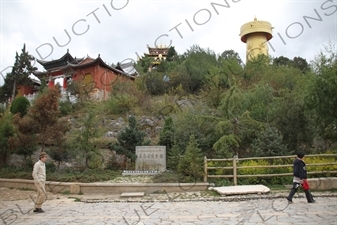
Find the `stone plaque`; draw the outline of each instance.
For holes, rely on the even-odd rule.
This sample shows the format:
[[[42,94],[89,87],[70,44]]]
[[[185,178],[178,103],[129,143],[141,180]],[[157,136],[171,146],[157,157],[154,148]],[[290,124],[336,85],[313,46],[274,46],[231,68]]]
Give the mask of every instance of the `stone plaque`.
[[[166,171],[166,146],[136,146],[136,156],[137,154],[136,163],[136,170],[143,171],[158,171],[162,172]]]

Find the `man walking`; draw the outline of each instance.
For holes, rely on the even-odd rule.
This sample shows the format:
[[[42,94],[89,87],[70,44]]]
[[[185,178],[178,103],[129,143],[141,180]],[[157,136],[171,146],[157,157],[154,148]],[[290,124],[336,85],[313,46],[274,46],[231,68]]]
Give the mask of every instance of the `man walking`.
[[[39,161],[35,162],[33,170],[32,175],[33,176],[35,185],[37,189],[37,197],[35,203],[35,208],[33,212],[39,213],[43,213],[44,212],[41,207],[45,200],[46,200],[47,194],[45,190],[46,172],[45,163],[47,159],[47,155],[45,152],[41,152],[39,157]]]

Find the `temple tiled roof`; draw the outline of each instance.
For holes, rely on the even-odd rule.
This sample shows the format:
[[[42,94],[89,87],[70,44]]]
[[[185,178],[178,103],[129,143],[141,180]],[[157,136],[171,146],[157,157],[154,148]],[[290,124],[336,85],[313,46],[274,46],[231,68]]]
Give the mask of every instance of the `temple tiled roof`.
[[[120,68],[115,68],[107,64],[101,59],[100,55],[95,59],[88,56],[87,57],[79,58],[73,58],[69,52],[66,53],[66,54],[59,59],[50,61],[47,61],[37,60],[47,71],[43,72],[39,71],[37,71],[33,74],[39,77],[43,77],[47,76],[50,72],[55,71],[62,71],[65,73],[69,73],[69,71],[74,71],[78,69],[90,67],[98,64],[102,67],[112,71],[118,74],[126,76],[130,78],[134,79],[134,74],[130,74],[130,71],[126,69],[128,67]],[[139,73],[136,70],[137,74]]]
[[[119,70],[121,70],[126,73],[130,76],[135,77],[139,76],[139,74],[137,70],[135,69],[134,64],[133,62],[129,62],[127,63],[122,63],[124,64],[118,63],[117,66],[115,68]]]
[[[65,66],[69,63],[73,64],[77,64],[81,62],[84,58],[73,58],[73,56],[67,50],[67,53],[60,58],[55,60],[47,61],[45,61],[37,59],[38,63],[40,63],[47,71],[56,69],[60,67]]]

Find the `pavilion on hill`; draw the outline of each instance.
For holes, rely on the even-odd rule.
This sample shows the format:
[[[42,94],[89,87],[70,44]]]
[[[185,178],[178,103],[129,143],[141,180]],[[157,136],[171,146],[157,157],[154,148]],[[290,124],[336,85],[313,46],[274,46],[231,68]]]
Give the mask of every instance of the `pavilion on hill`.
[[[168,53],[169,47],[166,47],[166,45],[160,45],[155,47],[151,47],[148,45],[147,44],[148,52],[150,53],[144,53],[145,58],[146,57],[153,58],[152,67],[154,67],[159,64],[162,60],[166,60],[167,55]]]

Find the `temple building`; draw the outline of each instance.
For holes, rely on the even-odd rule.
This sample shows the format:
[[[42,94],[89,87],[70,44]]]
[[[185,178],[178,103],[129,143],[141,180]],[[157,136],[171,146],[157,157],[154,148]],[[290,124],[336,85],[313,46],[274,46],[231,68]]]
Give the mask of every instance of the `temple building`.
[[[106,95],[106,93],[111,91],[112,83],[118,80],[134,80],[138,75],[138,71],[130,69],[131,65],[123,65],[119,64],[116,68],[108,65],[101,59],[100,55],[95,59],[88,56],[81,58],[75,58],[68,52],[59,59],[49,61],[37,60],[42,66],[46,70],[42,72],[38,71],[34,72],[37,77],[47,79],[49,88],[55,86],[55,80],[63,78],[63,89],[66,89],[69,81],[73,81],[82,82],[86,90],[99,96],[101,96],[99,99]],[[128,69],[128,72],[123,70]]]
[[[151,47],[148,45],[147,44],[148,52],[150,53],[144,53],[145,58],[146,57],[153,58],[153,63],[152,61],[153,66],[151,67],[154,67],[159,64],[162,60],[166,60],[167,55],[168,53],[169,47],[166,47],[166,45],[160,45],[155,47]]]
[[[240,33],[241,41],[245,43],[246,43],[246,62],[250,61],[257,57],[259,56],[257,55],[267,55],[268,57],[268,45],[267,41],[268,41],[273,38],[272,37],[272,30],[273,28],[270,23],[266,21],[262,21],[258,20],[255,17],[254,21],[246,23],[245,24],[241,26]]]
[[[39,90],[41,83],[41,82],[37,77],[32,74],[28,76],[31,81],[32,85],[17,85],[16,89],[17,91],[17,95],[15,96],[23,96],[35,93]]]

